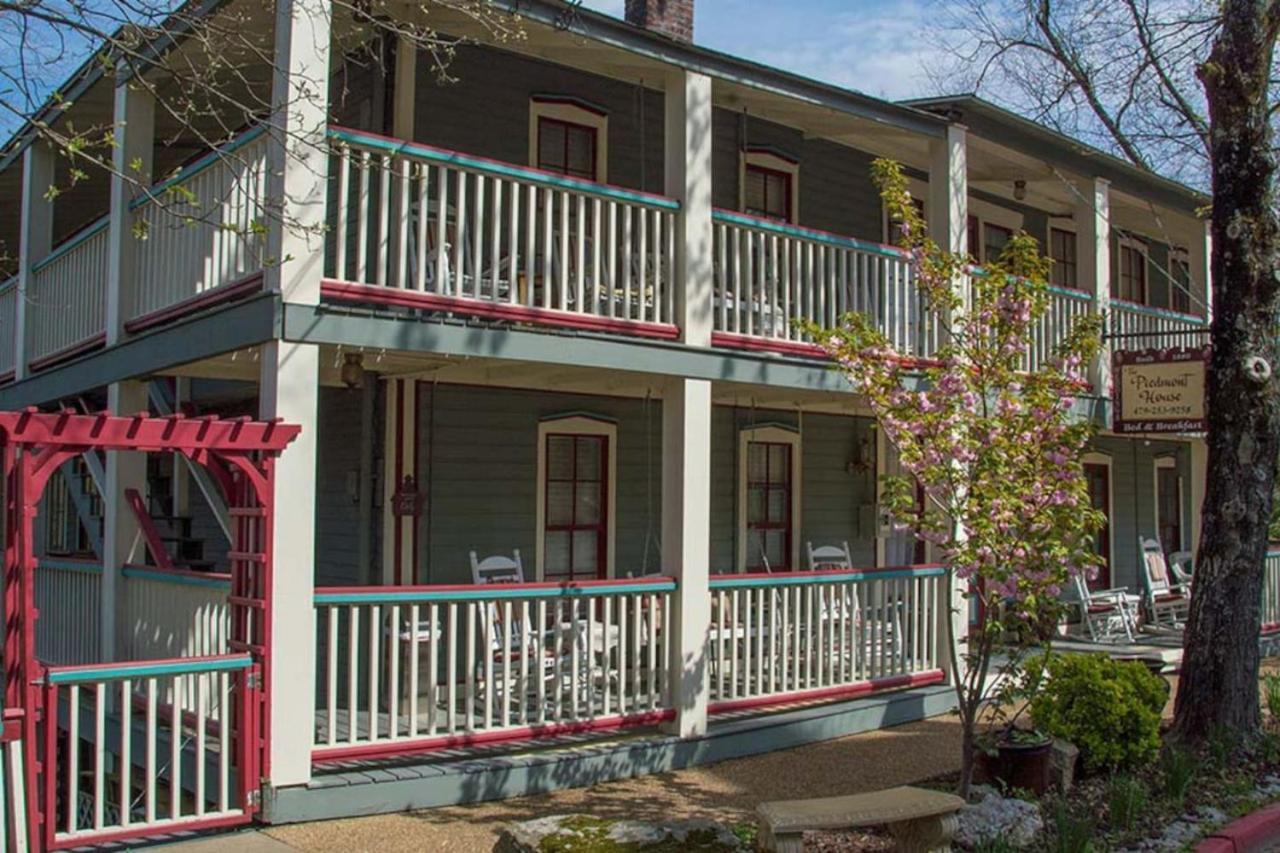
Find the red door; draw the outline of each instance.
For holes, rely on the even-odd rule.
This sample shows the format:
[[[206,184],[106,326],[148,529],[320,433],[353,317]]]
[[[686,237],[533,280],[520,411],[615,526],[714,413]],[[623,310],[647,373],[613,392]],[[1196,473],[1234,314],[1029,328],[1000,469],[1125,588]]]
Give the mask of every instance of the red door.
[[[595,435],[552,434],[547,436],[544,548],[544,579],[551,580],[603,579],[607,576],[608,460],[608,437]]]
[[[789,571],[795,568],[790,564],[792,551],[792,445],[785,443],[749,442],[747,453],[747,543],[746,564],[748,572]]]

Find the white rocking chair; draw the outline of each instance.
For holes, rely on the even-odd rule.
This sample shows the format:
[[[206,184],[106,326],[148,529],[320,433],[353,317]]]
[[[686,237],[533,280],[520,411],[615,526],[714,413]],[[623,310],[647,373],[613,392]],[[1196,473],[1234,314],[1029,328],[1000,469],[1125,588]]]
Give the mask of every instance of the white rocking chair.
[[[1142,539],[1141,561],[1147,611],[1153,626],[1158,629],[1181,631],[1186,622],[1190,601],[1190,584],[1174,580],[1160,543],[1154,539]]]
[[[1100,643],[1125,641],[1133,642],[1137,626],[1137,616],[1140,599],[1123,588],[1116,588],[1104,590],[1090,590],[1084,577],[1076,576],[1075,582],[1082,621],[1092,642]]]

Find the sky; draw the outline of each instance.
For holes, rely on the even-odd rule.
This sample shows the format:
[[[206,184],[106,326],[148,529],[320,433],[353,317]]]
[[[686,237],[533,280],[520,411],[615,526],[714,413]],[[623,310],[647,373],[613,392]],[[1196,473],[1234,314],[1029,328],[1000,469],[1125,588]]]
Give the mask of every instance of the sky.
[[[898,99],[938,93],[922,70],[935,54],[920,35],[929,27],[929,15],[937,13],[937,0],[700,0],[695,5],[695,42],[700,45],[883,98]],[[622,18],[624,0],[585,0],[584,6]]]

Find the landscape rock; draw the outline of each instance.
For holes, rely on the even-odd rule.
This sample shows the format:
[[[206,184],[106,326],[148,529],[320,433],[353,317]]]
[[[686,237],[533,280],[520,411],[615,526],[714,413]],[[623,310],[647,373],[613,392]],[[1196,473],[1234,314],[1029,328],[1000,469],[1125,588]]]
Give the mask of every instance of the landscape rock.
[[[537,853],[549,849],[572,851],[578,849],[605,852],[613,850],[641,853],[647,849],[679,845],[679,849],[709,853],[732,853],[749,849],[728,827],[709,820],[696,819],[655,822],[604,819],[583,814],[570,814],[544,817],[504,827],[494,848],[495,853]]]
[[[1021,848],[1033,845],[1045,828],[1038,806],[1025,801],[1001,796],[996,790],[987,786],[975,786],[972,791],[976,801],[962,809],[958,816],[959,825],[955,837],[956,842],[967,847],[974,847],[1000,838],[1014,847]]]
[[[1054,739],[1050,759],[1050,786],[1063,793],[1069,792],[1074,784],[1074,776],[1079,756],[1079,749],[1069,742],[1061,739]]]

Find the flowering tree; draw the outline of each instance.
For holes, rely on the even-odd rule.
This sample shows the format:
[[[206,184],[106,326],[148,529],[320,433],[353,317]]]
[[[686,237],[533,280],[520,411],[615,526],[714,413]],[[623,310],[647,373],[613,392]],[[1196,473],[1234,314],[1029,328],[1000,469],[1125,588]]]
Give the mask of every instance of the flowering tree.
[[[975,604],[982,617],[966,639],[947,636],[964,734],[960,794],[967,796],[993,652],[1004,643],[1013,663],[1002,668],[1001,675],[1013,680],[1022,654],[1057,621],[1062,590],[1078,575],[1092,576],[1099,562],[1091,536],[1103,523],[1102,514],[1091,507],[1080,459],[1091,434],[1091,424],[1072,414],[1074,400],[1084,384],[1084,369],[1098,349],[1098,319],[1078,320],[1052,362],[1030,372],[1025,368],[1032,332],[1047,308],[1048,261],[1039,255],[1036,240],[1022,233],[1013,238],[997,262],[971,272],[967,258],[944,252],[928,237],[898,164],[880,159],[873,174],[892,218],[901,224],[901,242],[910,257],[927,316],[940,325],[944,342],[928,363],[912,363],[894,351],[868,314],[849,314],[837,330],[808,329],[841,366],[855,390],[865,396],[886,439],[896,449],[906,476],[884,478],[885,506],[896,522],[934,545],[967,588],[964,602],[948,601],[949,609]],[[968,297],[955,285],[968,280]],[[926,499],[917,501],[917,483]]]

